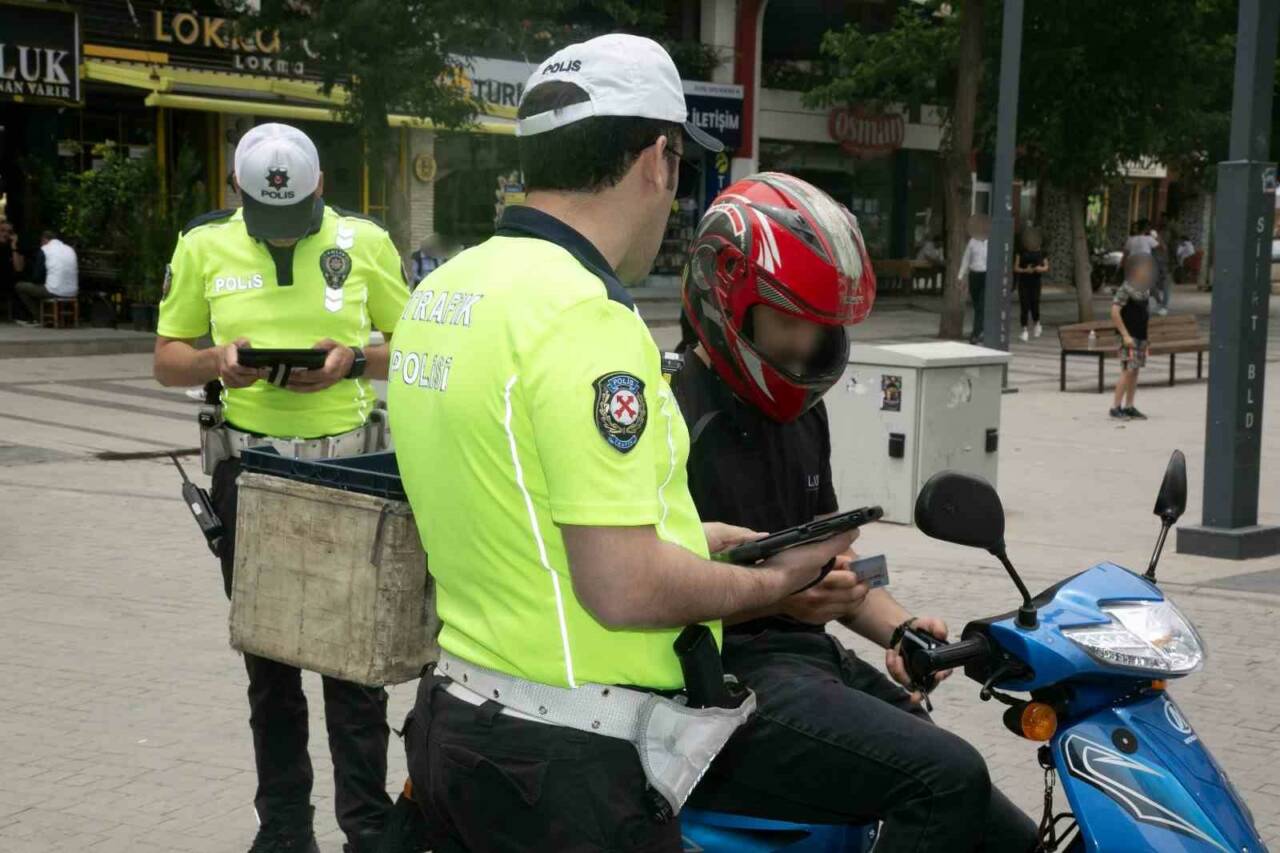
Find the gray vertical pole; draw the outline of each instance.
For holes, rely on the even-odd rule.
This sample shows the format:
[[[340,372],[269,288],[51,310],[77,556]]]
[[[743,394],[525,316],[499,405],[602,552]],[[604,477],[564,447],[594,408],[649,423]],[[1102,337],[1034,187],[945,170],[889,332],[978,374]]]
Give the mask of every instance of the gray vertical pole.
[[[1178,552],[1239,559],[1280,554],[1280,528],[1257,525],[1267,325],[1270,293],[1270,244],[1275,213],[1276,169],[1270,158],[1271,115],[1280,6],[1275,0],[1240,0],[1229,160],[1219,164],[1216,200],[1214,281],[1210,330],[1210,357],[1202,526],[1179,529]]]
[[[1020,61],[1023,24],[1023,0],[1004,0],[995,161],[993,180],[992,210],[986,282],[983,343],[986,347],[1007,351],[1010,347],[1012,272],[1012,252],[1014,233],[1013,208],[1013,174],[1019,89]]]

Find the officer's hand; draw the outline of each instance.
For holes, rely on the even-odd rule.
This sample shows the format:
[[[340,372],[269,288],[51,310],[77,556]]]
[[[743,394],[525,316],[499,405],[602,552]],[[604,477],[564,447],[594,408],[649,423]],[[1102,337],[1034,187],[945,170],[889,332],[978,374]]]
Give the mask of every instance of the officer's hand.
[[[709,552],[713,554],[719,553],[744,543],[764,538],[768,534],[751,530],[747,528],[735,526],[717,522],[703,522],[703,527],[708,546]]]
[[[247,347],[251,343],[245,338],[241,338],[233,342],[217,348],[219,379],[226,388],[244,388],[250,386],[263,377],[263,372],[257,368],[251,368],[240,365],[238,361],[238,347]]]
[[[904,662],[899,648],[886,649],[885,656],[886,668],[894,680],[904,687],[910,687],[911,681],[906,671]],[[912,627],[917,630],[926,632],[941,640],[945,640],[948,635],[948,629],[944,621],[937,617],[923,616],[914,619]],[[934,677],[938,683],[952,675],[953,670],[944,670],[935,673]],[[917,691],[911,694],[912,701],[918,703],[923,701],[923,695]]]
[[[783,602],[782,611],[785,615],[802,622],[818,625],[851,616],[862,604],[870,590],[866,583],[860,580],[849,568],[851,560],[845,555],[841,555],[832,571],[817,584],[788,598]]]
[[[325,339],[313,345],[313,349],[325,350],[329,352],[322,368],[297,371],[290,375],[287,388],[298,393],[310,393],[323,390],[346,378],[354,361],[354,354],[353,350],[330,339]]]
[[[770,570],[778,574],[781,595],[789,595],[800,590],[818,578],[823,567],[834,558],[848,550],[858,533],[857,529],[838,534],[822,541],[788,549],[758,564],[757,569]]]

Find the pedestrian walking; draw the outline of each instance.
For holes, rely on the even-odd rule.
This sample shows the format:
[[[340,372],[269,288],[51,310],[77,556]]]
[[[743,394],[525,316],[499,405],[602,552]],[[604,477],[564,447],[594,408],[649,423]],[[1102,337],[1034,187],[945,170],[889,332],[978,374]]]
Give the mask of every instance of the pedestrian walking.
[[[1028,229],[1022,236],[1022,250],[1015,256],[1014,271],[1017,276],[1017,286],[1019,297],[1021,320],[1021,340],[1027,342],[1031,333],[1038,339],[1041,335],[1040,307],[1042,284],[1042,275],[1048,273],[1050,268],[1047,254],[1043,251],[1041,234],[1038,229]]]
[[[961,259],[958,281],[962,288],[967,287],[973,304],[974,316],[970,343],[977,344],[982,340],[983,334],[988,241],[990,226],[989,219],[986,215],[976,214],[971,216],[968,225],[969,238]]]

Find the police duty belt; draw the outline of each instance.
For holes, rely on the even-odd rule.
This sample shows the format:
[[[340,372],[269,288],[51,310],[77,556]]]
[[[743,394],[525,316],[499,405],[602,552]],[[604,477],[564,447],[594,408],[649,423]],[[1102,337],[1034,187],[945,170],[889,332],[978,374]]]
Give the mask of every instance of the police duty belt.
[[[676,814],[733,732],[746,722],[757,706],[755,696],[749,692],[737,708],[690,708],[681,702],[656,694],[610,685],[586,684],[570,688],[541,684],[478,666],[442,650],[435,673],[449,678],[483,700],[492,701],[533,720],[627,741],[636,747],[648,783],[668,802]]]

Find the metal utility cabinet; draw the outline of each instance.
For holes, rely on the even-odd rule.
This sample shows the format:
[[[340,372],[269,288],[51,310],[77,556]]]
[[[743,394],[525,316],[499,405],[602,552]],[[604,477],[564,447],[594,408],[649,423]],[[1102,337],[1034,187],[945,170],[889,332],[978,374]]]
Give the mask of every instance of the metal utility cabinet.
[[[1010,354],[954,341],[881,346],[855,345],[851,350],[849,364],[840,382],[825,395],[831,431],[833,480],[841,508],[848,509],[871,504],[882,505],[886,521],[911,524],[916,495],[925,481],[940,470],[953,469],[978,474],[996,485],[1003,371]]]

